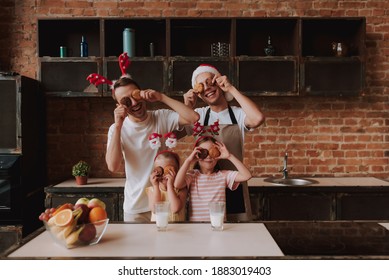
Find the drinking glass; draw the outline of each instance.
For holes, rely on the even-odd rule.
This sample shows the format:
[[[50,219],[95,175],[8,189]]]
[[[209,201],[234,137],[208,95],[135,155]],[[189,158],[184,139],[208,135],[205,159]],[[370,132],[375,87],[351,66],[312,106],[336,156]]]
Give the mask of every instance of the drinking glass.
[[[169,202],[156,202],[154,208],[155,206],[155,210],[156,224],[159,232],[160,231],[166,231],[167,229],[169,216],[169,212],[170,206]]]
[[[223,226],[225,213],[225,202],[219,201],[217,202],[210,202],[209,205],[209,210],[212,230],[217,231],[221,231],[223,230]]]

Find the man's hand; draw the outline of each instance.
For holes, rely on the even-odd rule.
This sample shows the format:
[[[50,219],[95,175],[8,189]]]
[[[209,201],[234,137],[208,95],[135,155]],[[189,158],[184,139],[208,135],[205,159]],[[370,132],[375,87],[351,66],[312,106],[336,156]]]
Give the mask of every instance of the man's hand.
[[[229,92],[233,86],[232,85],[226,76],[215,75],[213,78],[212,82],[214,85],[215,81],[217,85],[225,92]]]
[[[127,106],[121,104],[117,104],[115,109],[114,112],[114,117],[115,123],[116,125],[121,127],[125,118],[126,118],[128,114],[127,107]]]
[[[140,94],[142,98],[143,99],[149,102],[154,102],[163,100],[162,99],[162,93],[156,91],[151,89],[147,89],[145,90],[141,90]]]
[[[197,95],[192,88],[188,92],[183,95],[184,99],[184,104],[189,107],[193,109],[197,101],[198,96]]]

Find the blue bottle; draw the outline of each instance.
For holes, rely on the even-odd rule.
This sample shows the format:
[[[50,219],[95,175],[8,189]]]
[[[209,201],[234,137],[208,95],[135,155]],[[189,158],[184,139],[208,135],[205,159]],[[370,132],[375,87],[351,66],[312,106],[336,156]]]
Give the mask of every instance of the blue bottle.
[[[123,52],[127,52],[128,56],[130,57],[134,57],[135,55],[135,33],[134,29],[129,28],[125,28],[123,32]]]
[[[88,57],[88,45],[86,41],[85,42],[85,38],[86,37],[82,36],[82,40],[80,44],[80,56],[83,57]]]

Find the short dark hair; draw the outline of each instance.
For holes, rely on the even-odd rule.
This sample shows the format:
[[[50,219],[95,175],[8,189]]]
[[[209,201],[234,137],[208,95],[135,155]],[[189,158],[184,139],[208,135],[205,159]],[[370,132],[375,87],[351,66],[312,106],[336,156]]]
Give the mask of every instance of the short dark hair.
[[[113,88],[112,95],[113,99],[116,100],[116,98],[114,94],[116,89],[120,87],[131,85],[133,85],[140,89],[140,87],[137,82],[130,77],[125,75],[123,76],[122,76],[113,84]]]

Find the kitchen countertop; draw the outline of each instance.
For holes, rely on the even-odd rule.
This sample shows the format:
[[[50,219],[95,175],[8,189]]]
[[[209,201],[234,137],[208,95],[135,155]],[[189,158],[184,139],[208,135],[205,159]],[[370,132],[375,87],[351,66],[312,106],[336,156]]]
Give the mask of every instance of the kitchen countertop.
[[[311,186],[318,187],[328,186],[341,187],[358,187],[369,186],[367,187],[374,186],[389,186],[389,182],[379,179],[372,177],[298,177],[300,178],[304,178],[312,180],[317,181],[317,183],[311,185],[303,186],[298,187],[313,187]],[[267,178],[255,177],[248,181],[249,187],[262,186],[270,186],[274,187],[275,185],[264,180]],[[290,176],[292,178],[294,177]]]
[[[185,223],[169,224],[167,232],[158,232],[155,224],[134,224],[123,223],[119,224],[109,224],[106,231],[99,244],[71,249],[64,248],[54,242],[48,232],[44,231],[8,256],[12,258],[96,258],[100,257],[107,258],[212,258],[228,257],[247,258],[284,256],[283,254],[263,224],[257,223],[225,224],[225,228],[222,232],[212,231],[209,223]]]
[[[225,230],[221,232],[212,232],[209,223],[183,223],[169,224],[168,232],[158,232],[155,225],[150,223],[146,224],[121,223],[109,224],[106,232],[99,244],[72,249],[66,249],[55,243],[43,227],[30,237],[26,238],[22,245],[12,249],[6,255],[5,259],[162,259],[180,259],[184,258],[193,259],[287,259],[389,259],[389,222],[373,221],[271,221],[263,223],[237,223],[225,224]]]
[[[389,182],[385,180],[379,179],[372,177],[300,177],[303,178],[310,179],[318,182],[312,185],[302,186],[297,186],[297,188],[322,187],[389,187]],[[125,183],[125,178],[88,178],[88,184],[80,186],[75,183],[75,179],[70,179],[62,182],[56,185],[50,187],[51,191],[55,188],[60,188],[67,189],[65,188],[85,189],[85,190],[97,188],[123,188]],[[262,177],[252,177],[248,182],[248,187],[275,187],[279,188],[282,187],[286,188],[290,188],[290,186],[281,186],[273,184],[269,182],[265,182],[266,178]]]

